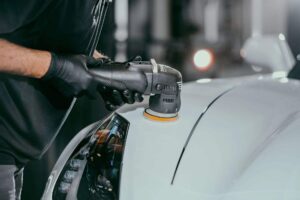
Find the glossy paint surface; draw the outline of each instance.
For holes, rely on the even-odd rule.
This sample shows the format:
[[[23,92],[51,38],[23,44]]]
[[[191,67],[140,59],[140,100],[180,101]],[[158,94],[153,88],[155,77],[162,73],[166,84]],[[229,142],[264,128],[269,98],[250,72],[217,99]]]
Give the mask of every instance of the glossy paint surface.
[[[294,81],[284,78],[272,79],[272,77],[253,76],[226,80],[201,80],[197,82],[184,85],[182,95],[182,108],[179,114],[179,119],[175,122],[164,123],[154,122],[146,119],[142,116],[143,106],[132,108],[120,110],[121,115],[125,117],[131,123],[125,149],[122,174],[120,200],[135,200],[139,199],[150,200],[170,199],[174,200],[181,199],[201,200],[220,199],[224,200],[235,199],[300,199],[300,144],[300,85],[298,81]],[[175,178],[174,176],[177,167]]]

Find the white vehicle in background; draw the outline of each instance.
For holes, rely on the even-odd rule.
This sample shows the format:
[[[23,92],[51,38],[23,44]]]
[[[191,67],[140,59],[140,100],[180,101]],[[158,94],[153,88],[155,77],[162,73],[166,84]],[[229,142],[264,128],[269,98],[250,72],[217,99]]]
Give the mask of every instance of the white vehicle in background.
[[[78,133],[65,149],[58,160],[48,180],[42,199],[71,199],[130,200],[246,200],[290,200],[300,199],[300,81],[286,78],[287,71],[296,63],[284,39],[281,35],[280,38],[274,37],[253,38],[247,41],[242,53],[247,61],[261,67],[273,67],[273,74],[252,76],[227,79],[202,79],[192,83],[184,84],[182,90],[182,107],[177,120],[172,122],[164,122],[152,121],[142,116],[144,109],[147,105],[147,100],[141,104],[123,107],[106,118],[87,127]]]

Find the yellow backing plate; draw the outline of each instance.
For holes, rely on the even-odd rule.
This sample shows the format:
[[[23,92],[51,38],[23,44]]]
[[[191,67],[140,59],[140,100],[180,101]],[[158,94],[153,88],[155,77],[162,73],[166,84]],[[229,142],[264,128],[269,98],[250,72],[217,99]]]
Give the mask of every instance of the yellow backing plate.
[[[173,117],[169,117],[167,118],[168,117],[163,117],[155,116],[150,114],[145,111],[144,111],[143,115],[148,119],[155,121],[162,122],[172,122],[177,120],[178,116]]]

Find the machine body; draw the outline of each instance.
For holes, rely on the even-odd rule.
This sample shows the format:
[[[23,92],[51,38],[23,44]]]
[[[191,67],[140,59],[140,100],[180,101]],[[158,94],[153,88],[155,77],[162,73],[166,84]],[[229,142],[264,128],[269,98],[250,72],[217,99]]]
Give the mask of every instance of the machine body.
[[[156,119],[160,118],[164,121],[169,121],[167,120],[176,118],[181,105],[180,96],[182,81],[182,77],[180,72],[168,66],[156,63],[154,59],[149,60],[151,61],[135,61],[123,63],[105,63],[101,65],[100,70],[99,68],[95,71],[91,70],[92,73],[96,73],[97,76],[109,81],[106,85],[113,88],[117,86],[118,87],[141,93],[145,95],[150,95],[149,102],[149,108],[145,110],[146,116],[152,119]]]

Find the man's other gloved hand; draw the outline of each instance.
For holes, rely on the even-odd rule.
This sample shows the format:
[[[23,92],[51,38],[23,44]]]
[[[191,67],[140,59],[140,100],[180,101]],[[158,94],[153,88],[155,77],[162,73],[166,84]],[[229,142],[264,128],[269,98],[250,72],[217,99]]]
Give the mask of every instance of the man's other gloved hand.
[[[133,92],[125,88],[120,84],[113,87],[108,87],[95,73],[91,73],[88,69],[89,66],[94,66],[99,60],[83,55],[71,55],[65,56],[52,53],[52,58],[50,66],[48,72],[42,78],[42,80],[50,82],[53,85],[64,95],[68,97],[78,97],[83,95],[87,95],[94,98],[99,91],[104,100],[106,104],[106,108],[110,110],[114,110],[125,103],[131,104],[137,101],[139,102],[143,101],[142,94]],[[97,68],[92,69],[97,71]],[[107,83],[111,82],[108,79]]]
[[[136,102],[142,102],[143,98],[141,93],[135,92],[128,90],[120,90],[114,89],[107,87],[103,85],[99,87],[99,89],[100,93],[103,98],[104,102],[105,100],[105,105],[108,110],[114,110],[125,103],[132,104]],[[126,66],[129,62],[137,61],[141,61],[143,59],[139,56],[137,56],[124,62],[116,62],[107,57],[93,60],[88,66],[92,73],[98,74],[97,73],[97,69],[101,69],[101,66],[105,64],[106,65],[112,65],[112,70],[115,64],[122,65]]]
[[[110,88],[109,88],[105,86],[101,86],[99,89],[100,93],[102,97],[105,102],[105,106],[108,110],[112,111],[116,109],[125,103],[132,104],[136,102],[142,102],[143,100],[142,94],[137,92],[133,92],[129,90],[123,90],[123,91]]]
[[[90,61],[90,62],[88,66],[89,69],[99,68],[100,66],[100,69],[102,65],[116,65],[114,64],[120,65],[124,65],[124,67],[130,62],[138,61],[142,61],[142,57],[140,56],[135,56],[126,61],[122,62],[118,62],[114,61],[110,58],[105,56],[105,57],[95,59]]]

